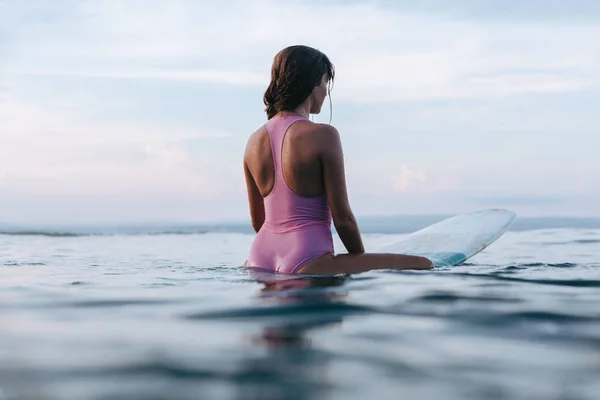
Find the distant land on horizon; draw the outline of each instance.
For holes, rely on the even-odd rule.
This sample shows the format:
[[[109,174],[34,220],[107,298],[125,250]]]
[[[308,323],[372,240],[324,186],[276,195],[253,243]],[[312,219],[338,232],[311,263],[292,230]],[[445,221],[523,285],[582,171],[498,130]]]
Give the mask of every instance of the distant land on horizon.
[[[211,232],[253,234],[250,221],[222,222],[168,222],[148,222],[81,224],[28,224],[0,223],[0,234],[11,235],[40,235],[61,237],[99,235],[188,234],[198,234]],[[401,234],[413,232],[457,214],[445,214],[443,215],[407,215],[367,216],[357,217],[361,232],[367,234]],[[540,229],[572,228],[595,229],[600,229],[600,217],[518,217],[508,231],[520,231]]]

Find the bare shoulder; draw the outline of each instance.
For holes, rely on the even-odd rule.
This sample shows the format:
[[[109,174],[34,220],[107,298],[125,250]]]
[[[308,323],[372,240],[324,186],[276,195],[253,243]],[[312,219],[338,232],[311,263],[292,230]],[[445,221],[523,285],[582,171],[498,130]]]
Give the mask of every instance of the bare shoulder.
[[[333,125],[322,123],[313,123],[314,130],[327,136],[339,136],[339,132],[338,131]]]
[[[248,139],[248,144],[249,144],[253,143],[262,139],[260,138],[266,136],[266,127],[267,126],[263,125],[257,129],[253,132],[250,135]]]
[[[260,148],[263,143],[268,139],[268,135],[266,130],[266,126],[263,125],[250,134],[248,138],[245,150],[245,155],[247,158],[249,154],[255,153],[258,148]]]
[[[321,146],[321,148],[327,150],[331,150],[340,147],[340,136],[338,130],[333,126],[329,124],[321,123],[314,123],[312,128],[317,135],[316,136],[317,140]]]

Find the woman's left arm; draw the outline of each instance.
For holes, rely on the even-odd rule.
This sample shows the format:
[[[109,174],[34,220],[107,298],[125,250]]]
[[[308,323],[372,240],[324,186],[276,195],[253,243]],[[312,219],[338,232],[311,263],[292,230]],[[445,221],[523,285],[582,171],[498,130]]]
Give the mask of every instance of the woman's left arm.
[[[264,200],[252,176],[245,159],[244,162],[244,168],[246,183],[252,225],[256,233],[258,233],[264,223],[265,217]]]

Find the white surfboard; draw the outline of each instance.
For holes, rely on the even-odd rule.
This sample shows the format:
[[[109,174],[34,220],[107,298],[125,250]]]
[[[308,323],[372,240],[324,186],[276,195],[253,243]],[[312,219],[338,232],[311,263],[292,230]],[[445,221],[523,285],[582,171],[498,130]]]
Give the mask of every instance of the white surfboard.
[[[464,262],[490,245],[506,232],[516,218],[516,214],[511,211],[502,209],[489,209],[457,215],[434,224],[413,233],[395,242],[374,251],[381,253],[394,253],[424,256],[432,260],[435,266],[449,266],[458,265]]]

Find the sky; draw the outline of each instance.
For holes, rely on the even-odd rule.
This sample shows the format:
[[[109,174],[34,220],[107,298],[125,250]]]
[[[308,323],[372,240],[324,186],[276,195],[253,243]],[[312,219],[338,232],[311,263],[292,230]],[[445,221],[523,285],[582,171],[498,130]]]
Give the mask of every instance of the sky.
[[[328,55],[337,68],[330,109],[328,100],[314,122],[332,122],[342,136],[350,201],[356,215],[441,214],[465,212],[485,208],[508,208],[524,216],[600,216],[600,117],[600,3],[592,0],[464,1],[327,1],[223,0],[216,2],[185,0],[20,1],[0,0],[0,222],[44,223],[244,220],[249,218],[242,163],[247,136],[266,121],[262,99],[274,54],[290,44],[314,46]]]

